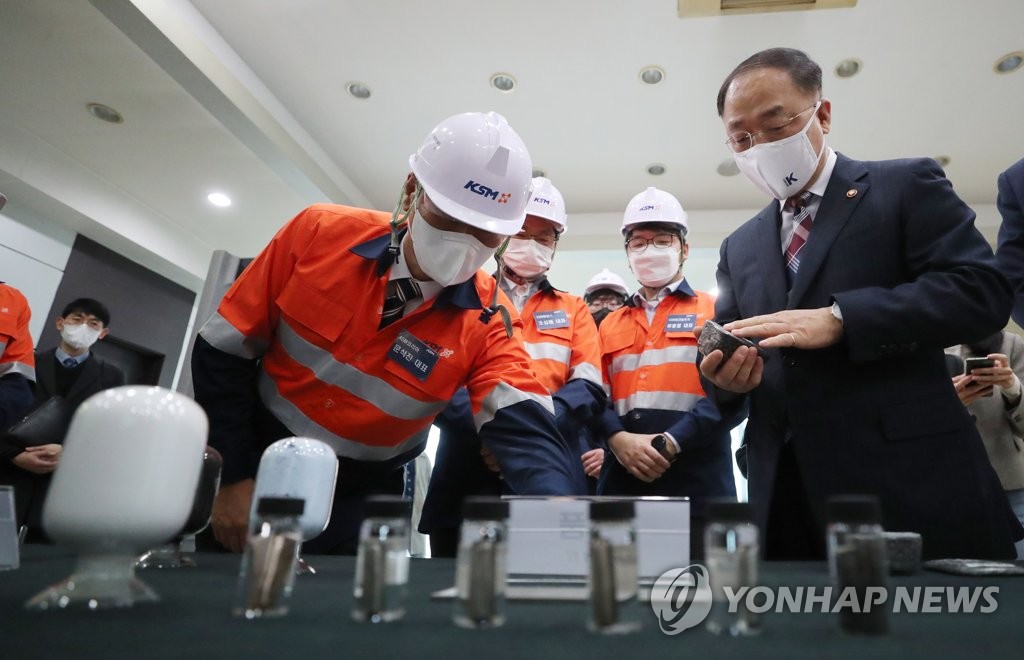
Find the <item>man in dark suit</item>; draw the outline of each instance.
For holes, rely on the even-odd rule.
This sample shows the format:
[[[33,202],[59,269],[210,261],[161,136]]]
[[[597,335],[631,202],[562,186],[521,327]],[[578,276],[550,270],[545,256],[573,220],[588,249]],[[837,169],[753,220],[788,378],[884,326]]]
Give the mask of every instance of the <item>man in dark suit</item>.
[[[54,323],[61,334],[61,342],[56,348],[35,353],[36,372],[35,393],[36,407],[59,395],[66,403],[66,410],[73,411],[84,401],[97,392],[126,384],[125,374],[116,366],[91,353],[90,347],[109,333],[110,312],[101,302],[82,297],[69,303]],[[52,473],[59,463],[63,438],[53,438],[47,443],[26,447],[7,441],[0,441],[0,483],[14,485],[18,523],[29,525],[28,540],[44,540],[40,524],[42,507]]]
[[[717,105],[737,164],[753,183],[776,199],[724,241],[719,252],[717,318],[738,335],[760,339],[764,358],[751,348],[741,348],[727,361],[715,350],[701,364],[701,372],[715,384],[720,405],[738,405],[749,392],[750,416],[745,436],[749,474],[749,498],[764,533],[768,558],[822,558],[826,498],[839,494],[874,494],[881,500],[885,528],[921,532],[926,557],[1014,557],[1013,542],[1022,532],[987,460],[982,442],[947,376],[942,347],[979,339],[1003,327],[1011,309],[1010,290],[987,243],[974,227],[974,214],[956,195],[937,163],[927,159],[862,162],[835,153],[824,143],[831,121],[831,103],[821,96],[821,68],[800,51],[779,48],[760,52],[739,65],[722,84]]]
[[[1012,315],[1015,322],[1024,328],[1024,159],[1020,159],[999,175],[997,183],[998,187],[997,206],[1002,219],[998,235],[997,259],[1002,272],[1010,282],[1015,292],[1015,301]]]

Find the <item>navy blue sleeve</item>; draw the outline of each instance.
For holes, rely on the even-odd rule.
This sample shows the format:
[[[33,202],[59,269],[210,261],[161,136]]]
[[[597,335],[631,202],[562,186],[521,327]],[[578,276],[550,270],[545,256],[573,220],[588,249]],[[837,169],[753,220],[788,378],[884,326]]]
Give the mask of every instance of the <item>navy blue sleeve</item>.
[[[527,400],[497,409],[492,419],[482,425],[479,435],[481,442],[495,455],[503,477],[514,493],[521,495],[581,495],[587,492],[586,480],[579,457],[559,432],[552,414],[537,401]],[[574,438],[571,445],[577,444]]]
[[[676,439],[682,452],[704,449],[721,438],[742,421],[746,414],[746,405],[729,406],[727,414],[723,415],[712,399],[705,397],[700,400],[693,409],[684,414],[665,430]]]
[[[581,378],[571,380],[558,390],[552,394],[555,410],[555,419],[562,437],[567,438],[577,438],[591,420],[602,415],[607,405],[607,397],[602,387],[591,381]]]
[[[472,412],[471,402],[467,388],[461,387],[454,395],[446,407],[435,419],[434,424],[443,431],[464,436],[476,436],[476,429]]]
[[[1024,160],[1021,160],[1000,175],[998,181],[997,207],[1002,219],[998,234],[998,246],[996,254],[999,267],[1004,276],[1011,282],[1014,292],[1013,320],[1019,325],[1024,326],[1024,212],[1022,208],[1024,196]]]
[[[13,373],[0,377],[0,429],[5,430],[23,418],[30,410],[34,401],[34,396],[32,384],[23,374]]]
[[[23,418],[30,410],[34,402],[34,394],[32,384],[23,374],[9,374],[0,378],[0,429],[5,430]],[[0,460],[9,461],[22,452],[24,447],[17,443],[6,443],[0,437]]]
[[[252,458],[255,441],[252,425],[252,419],[257,395],[258,361],[235,356],[216,349],[201,336],[197,336],[193,350],[191,367],[196,400],[207,414],[209,421],[209,445],[218,451],[223,457],[222,480],[226,485],[255,476],[257,467]]]

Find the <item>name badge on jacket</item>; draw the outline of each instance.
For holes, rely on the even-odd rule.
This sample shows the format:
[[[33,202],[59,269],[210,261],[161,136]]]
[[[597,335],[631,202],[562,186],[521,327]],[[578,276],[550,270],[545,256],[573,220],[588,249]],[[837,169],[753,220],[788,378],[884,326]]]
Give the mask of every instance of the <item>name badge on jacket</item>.
[[[400,365],[420,381],[425,380],[437,363],[439,355],[416,337],[404,329],[397,337],[389,352],[388,357]]]
[[[534,312],[533,316],[537,328],[542,330],[546,329],[563,328],[569,327],[569,322],[565,310],[555,310],[553,311]]]
[[[669,315],[666,322],[665,333],[678,332],[689,332],[695,329],[697,314],[676,314],[674,315]]]

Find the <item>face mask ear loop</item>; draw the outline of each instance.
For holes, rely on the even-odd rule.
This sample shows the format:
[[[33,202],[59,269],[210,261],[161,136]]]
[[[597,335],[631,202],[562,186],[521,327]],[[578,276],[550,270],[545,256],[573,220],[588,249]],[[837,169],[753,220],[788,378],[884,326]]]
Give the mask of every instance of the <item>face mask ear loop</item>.
[[[407,194],[404,184],[398,203],[393,211],[389,224],[390,228],[390,243],[387,249],[388,258],[383,259],[378,267],[378,275],[382,275],[392,265],[398,261],[401,250],[399,235],[400,230],[407,225],[413,215],[422,191],[422,187],[417,181],[412,195]]]
[[[505,330],[508,338],[513,336],[512,322],[510,314],[506,307],[497,303],[501,280],[505,266],[501,258],[508,246],[510,237],[507,237],[495,253],[495,259],[498,264],[495,287],[490,306],[485,308],[480,315],[480,322],[487,324],[495,313],[500,313]]]

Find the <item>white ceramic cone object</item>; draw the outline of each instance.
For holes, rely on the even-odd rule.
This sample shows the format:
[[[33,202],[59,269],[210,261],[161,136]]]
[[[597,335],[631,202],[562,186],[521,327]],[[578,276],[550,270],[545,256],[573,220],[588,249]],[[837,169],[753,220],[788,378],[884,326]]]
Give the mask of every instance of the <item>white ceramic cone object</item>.
[[[332,509],[338,466],[337,456],[331,447],[324,442],[309,438],[293,437],[276,441],[265,450],[259,464],[250,515],[250,530],[255,523],[257,503],[261,497],[283,497],[303,499],[306,503],[300,521],[304,541],[310,540],[323,532],[329,521]]]
[[[145,386],[124,386],[103,391],[86,400],[75,412],[64,445],[64,450],[43,508],[43,527],[56,543],[79,551],[78,565],[72,577],[42,592],[25,605],[33,609],[62,608],[82,603],[91,609],[122,606],[159,597],[133,576],[135,556],[142,550],[170,539],[181,530],[190,513],[203,462],[208,428],[207,416],[193,400],[164,388]]]

